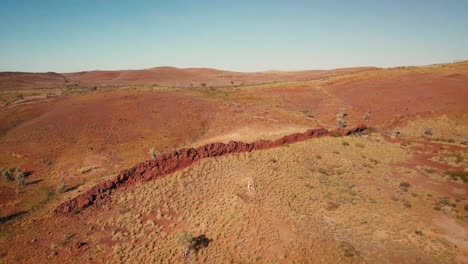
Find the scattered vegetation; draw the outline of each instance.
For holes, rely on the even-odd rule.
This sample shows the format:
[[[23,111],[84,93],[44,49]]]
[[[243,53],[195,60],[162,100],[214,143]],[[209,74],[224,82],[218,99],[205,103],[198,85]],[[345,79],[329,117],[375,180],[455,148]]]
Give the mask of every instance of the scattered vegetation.
[[[16,192],[19,194],[26,184],[26,177],[29,176],[29,172],[26,172],[19,168],[11,167],[6,169],[2,170],[2,175],[5,181],[8,182],[15,182],[16,184]]]
[[[445,175],[449,176],[451,179],[455,181],[460,180],[464,182],[464,183],[468,182],[468,171],[456,170],[445,171]]]
[[[456,207],[456,203],[451,201],[452,200],[448,197],[444,196],[445,197],[440,197],[439,200],[439,204],[442,205],[454,207]]]

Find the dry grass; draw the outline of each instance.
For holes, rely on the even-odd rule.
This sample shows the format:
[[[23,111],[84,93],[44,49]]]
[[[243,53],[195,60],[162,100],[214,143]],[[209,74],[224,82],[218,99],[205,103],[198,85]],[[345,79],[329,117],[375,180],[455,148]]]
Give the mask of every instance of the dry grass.
[[[116,218],[98,219],[92,223],[108,230],[120,230],[112,232],[112,239],[117,242],[113,247],[113,257],[115,261],[162,262],[175,263],[184,261],[176,237],[182,232],[189,232],[195,235],[205,235],[212,240],[208,247],[188,256],[187,262],[221,263],[230,262],[280,262],[286,259],[301,262],[311,259],[322,260],[382,260],[396,252],[402,252],[410,248],[414,255],[424,254],[418,241],[395,242],[412,235],[421,228],[418,216],[413,211],[428,210],[434,214],[431,201],[426,206],[417,193],[420,189],[411,185],[412,194],[398,193],[399,180],[392,178],[393,171],[392,164],[406,160],[409,156],[399,145],[387,143],[377,135],[347,138],[348,145],[343,145],[341,138],[322,138],[275,149],[205,160],[192,167],[154,182],[135,187],[115,195],[115,202],[107,207],[112,211],[126,209]],[[439,249],[430,256],[448,260],[454,254],[450,248],[442,247],[439,242],[426,242]],[[252,180],[255,184],[253,191],[247,187]],[[383,252],[377,248],[377,244],[388,248]],[[370,168],[365,167],[369,160],[374,165]],[[415,220],[408,223],[408,216]],[[320,254],[323,250],[327,251],[326,255]],[[363,167],[369,172],[363,174]],[[401,196],[395,200],[394,194]],[[402,186],[408,189],[409,183]]]

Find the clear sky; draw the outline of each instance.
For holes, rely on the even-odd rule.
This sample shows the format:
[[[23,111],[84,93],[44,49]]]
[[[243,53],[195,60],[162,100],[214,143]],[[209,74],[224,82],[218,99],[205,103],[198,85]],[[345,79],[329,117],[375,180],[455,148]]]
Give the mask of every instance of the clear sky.
[[[0,0],[0,71],[49,71],[64,72],[99,69],[138,69],[159,66],[194,67],[206,67],[240,71],[319,69],[367,65],[378,66],[419,65],[468,59],[468,0],[369,0],[313,1],[284,0],[254,1],[235,0],[191,1],[170,0],[164,1],[118,0]]]

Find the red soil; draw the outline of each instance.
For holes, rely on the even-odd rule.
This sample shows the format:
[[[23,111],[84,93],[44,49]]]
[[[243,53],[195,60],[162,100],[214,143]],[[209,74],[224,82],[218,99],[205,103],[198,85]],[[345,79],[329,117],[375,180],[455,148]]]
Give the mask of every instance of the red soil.
[[[124,171],[116,177],[103,182],[93,187],[84,193],[74,198],[59,205],[54,211],[55,214],[67,214],[76,210],[80,210],[93,204],[97,201],[104,198],[111,193],[114,189],[126,187],[142,182],[153,180],[163,176],[185,168],[197,161],[204,158],[222,156],[228,154],[232,154],[272,148],[287,144],[303,141],[312,138],[324,136],[331,133],[325,129],[312,129],[302,133],[297,133],[289,135],[273,141],[269,140],[263,140],[250,143],[246,143],[235,141],[231,141],[227,144],[221,143],[214,143],[196,148],[188,148],[182,149],[166,154],[161,155],[154,159],[143,162],[130,169]],[[363,131],[368,128],[362,124],[353,128],[337,130],[336,132],[347,135]]]
[[[0,206],[14,200],[15,194],[15,190],[12,188],[0,186]]]
[[[329,91],[344,103],[343,104],[351,107],[360,112],[371,112],[371,118],[372,122],[380,125],[389,124],[404,116],[414,116],[426,112],[437,115],[443,114],[452,115],[457,115],[468,112],[468,87],[466,84],[466,79],[447,77],[443,75],[434,73],[407,73],[403,74],[395,74],[389,77],[378,77],[348,82],[344,84],[338,83],[330,85]],[[352,116],[352,109],[349,114]]]

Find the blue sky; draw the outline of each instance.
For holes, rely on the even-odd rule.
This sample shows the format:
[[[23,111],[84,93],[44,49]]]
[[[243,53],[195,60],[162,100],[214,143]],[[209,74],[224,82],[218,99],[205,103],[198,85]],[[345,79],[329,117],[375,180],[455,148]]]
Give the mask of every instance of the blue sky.
[[[206,67],[240,71],[319,69],[369,65],[376,66],[419,65],[468,59],[468,0],[451,0],[443,1],[425,0],[299,1],[295,0],[271,1],[182,1],[58,0],[0,0],[0,71],[49,71],[64,72],[99,69],[138,69],[159,66],[194,67]]]

